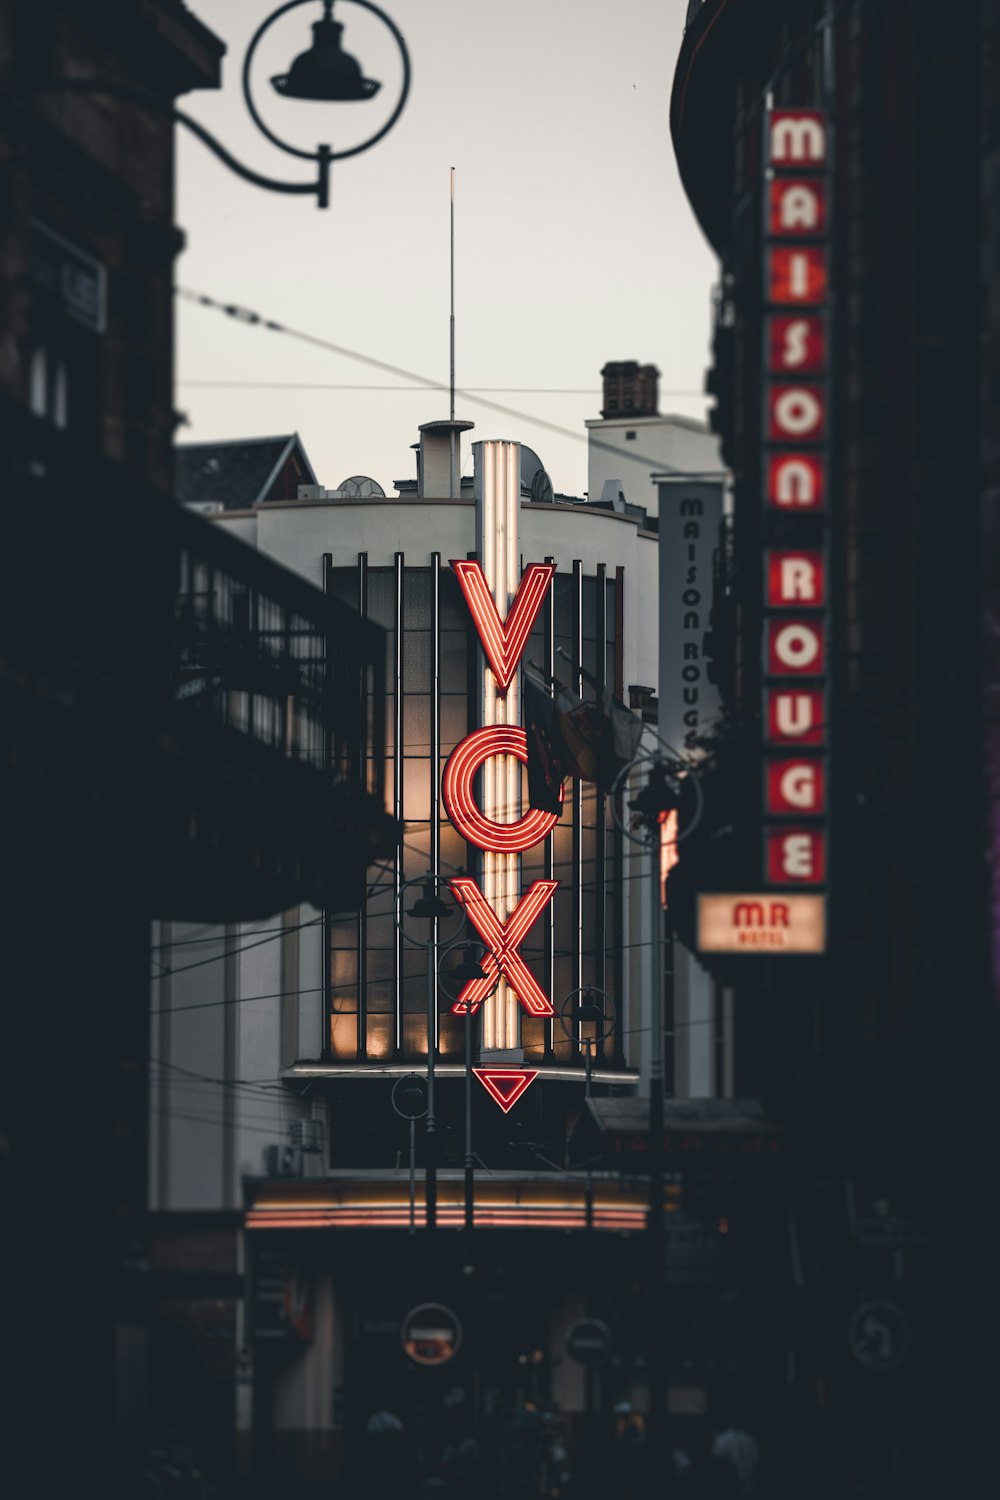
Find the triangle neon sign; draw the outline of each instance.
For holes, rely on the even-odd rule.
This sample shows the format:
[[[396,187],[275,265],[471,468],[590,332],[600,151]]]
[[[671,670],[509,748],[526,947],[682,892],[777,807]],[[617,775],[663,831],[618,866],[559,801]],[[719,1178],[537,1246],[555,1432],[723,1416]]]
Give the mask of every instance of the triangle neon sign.
[[[473,1073],[506,1115],[525,1092],[537,1075],[537,1070],[510,1068],[472,1068]]]

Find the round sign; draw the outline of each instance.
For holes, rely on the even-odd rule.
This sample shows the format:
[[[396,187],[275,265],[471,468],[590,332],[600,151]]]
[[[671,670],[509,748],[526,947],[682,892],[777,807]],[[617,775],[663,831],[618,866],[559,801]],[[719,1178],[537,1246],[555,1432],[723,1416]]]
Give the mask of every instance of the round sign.
[[[881,1300],[871,1300],[861,1304],[851,1316],[848,1331],[849,1345],[854,1356],[862,1365],[874,1370],[889,1369],[899,1364],[908,1352],[910,1340],[909,1324],[905,1315],[896,1304]]]
[[[566,1348],[571,1357],[583,1364],[595,1364],[604,1360],[611,1351],[612,1337],[609,1328],[602,1321],[592,1318],[584,1318],[573,1324],[566,1334]]]
[[[441,1304],[425,1303],[413,1308],[404,1318],[401,1328],[402,1345],[407,1356],[416,1363],[427,1366],[436,1366],[446,1363],[457,1353],[462,1341],[462,1327],[455,1313]]]

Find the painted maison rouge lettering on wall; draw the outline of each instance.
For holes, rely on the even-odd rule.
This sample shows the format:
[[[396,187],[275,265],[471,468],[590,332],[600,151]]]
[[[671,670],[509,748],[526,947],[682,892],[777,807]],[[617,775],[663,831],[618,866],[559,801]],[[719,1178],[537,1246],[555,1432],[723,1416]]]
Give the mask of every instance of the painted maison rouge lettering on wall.
[[[501,975],[524,1010],[534,1017],[552,1017],[555,1008],[530,971],[518,950],[549,904],[560,882],[536,879],[502,919],[476,880],[464,877],[448,883],[488,950],[481,979],[469,980],[451,1009],[454,1015],[474,1014],[495,988]],[[467,734],[448,758],[443,775],[442,795],[450,821],[463,838],[490,855],[520,854],[549,836],[558,817],[533,809],[511,822],[501,822],[479,807],[473,790],[476,772],[495,756],[512,756],[522,764],[527,764],[527,737],[520,725],[492,724]],[[555,564],[531,564],[525,570],[505,619],[501,616],[479,562],[452,561],[499,694],[505,700],[555,571]],[[476,1073],[505,1110],[515,1101],[505,1092],[501,1100],[486,1077]]]

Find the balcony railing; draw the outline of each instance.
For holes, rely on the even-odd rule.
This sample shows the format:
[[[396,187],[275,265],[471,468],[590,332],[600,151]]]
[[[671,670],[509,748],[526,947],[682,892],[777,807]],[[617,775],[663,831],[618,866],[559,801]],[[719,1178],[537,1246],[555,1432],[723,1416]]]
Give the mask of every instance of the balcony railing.
[[[302,899],[322,897],[323,869],[354,861],[360,868],[392,847],[396,829],[383,810],[385,645],[382,629],[115,464],[76,446],[11,401],[0,401],[0,476],[3,482],[4,543],[0,551],[0,682],[9,692],[15,725],[48,712],[92,765],[124,779],[141,757],[159,756],[157,775],[169,783],[172,764],[186,794],[229,821],[232,848],[239,846],[238,820],[248,812],[271,842],[276,868],[311,867],[315,878],[303,877]],[[148,787],[150,807],[170,792],[170,784]]]

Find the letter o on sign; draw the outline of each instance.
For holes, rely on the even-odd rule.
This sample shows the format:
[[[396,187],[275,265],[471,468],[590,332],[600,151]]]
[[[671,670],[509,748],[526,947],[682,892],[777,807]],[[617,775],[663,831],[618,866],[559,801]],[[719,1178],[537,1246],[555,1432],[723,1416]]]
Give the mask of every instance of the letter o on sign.
[[[525,730],[517,726],[487,726],[468,735],[453,751],[446,764],[442,782],[442,793],[449,818],[457,830],[474,845],[491,853],[521,853],[546,838],[558,820],[557,815],[533,809],[512,824],[502,824],[484,816],[475,801],[473,787],[474,777],[485,761],[496,755],[513,755],[523,764],[527,765],[527,739]]]
[[[825,417],[823,398],[819,390],[805,386],[776,386],[770,392],[770,420],[769,435],[772,440],[814,440],[822,437]]]
[[[803,620],[774,621],[770,620],[767,629],[767,671],[774,675],[790,675],[813,676],[822,675],[824,668],[824,642],[821,623]]]

